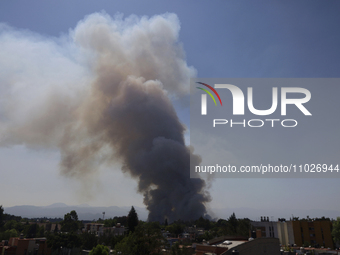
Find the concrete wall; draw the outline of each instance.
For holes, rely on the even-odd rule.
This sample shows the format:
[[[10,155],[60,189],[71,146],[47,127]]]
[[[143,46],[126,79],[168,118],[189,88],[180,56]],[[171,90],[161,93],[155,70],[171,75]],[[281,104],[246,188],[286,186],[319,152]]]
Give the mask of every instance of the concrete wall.
[[[294,234],[293,229],[292,222],[288,221],[290,222],[277,222],[278,237],[280,241],[281,244],[286,246],[294,244]]]

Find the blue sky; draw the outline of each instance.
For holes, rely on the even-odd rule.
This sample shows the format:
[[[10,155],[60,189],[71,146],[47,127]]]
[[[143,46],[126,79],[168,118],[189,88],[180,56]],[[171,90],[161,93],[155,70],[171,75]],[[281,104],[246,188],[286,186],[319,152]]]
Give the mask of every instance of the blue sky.
[[[152,16],[168,12],[177,14],[181,25],[179,40],[183,45],[188,65],[196,68],[198,77],[203,77],[268,78],[318,78],[339,77],[340,55],[339,11],[340,5],[339,1],[290,0],[252,1],[236,0],[212,1],[172,1],[168,0],[160,1],[108,1],[82,1],[49,1],[36,0],[32,1],[0,1],[0,21],[18,29],[26,29],[47,37],[59,37],[66,34],[86,15],[104,10],[110,15],[122,14],[126,17],[132,14]],[[0,169],[2,177],[0,181],[0,201],[5,207],[20,204],[46,205],[56,202],[75,204],[86,202],[92,205],[135,205],[142,206],[142,195],[136,195],[136,182],[118,171],[104,170],[94,183],[92,200],[86,201],[77,193],[81,192],[76,182],[58,175],[58,152],[51,150],[32,149],[21,146],[0,148]],[[221,179],[213,181],[210,191],[213,199],[210,208],[231,208],[236,210],[236,214],[247,215],[250,207],[259,215],[268,212],[268,216],[285,217],[298,214],[305,210],[309,211],[311,216],[322,216],[320,210],[332,211],[327,216],[335,217],[340,214],[340,207],[333,199],[340,190],[337,179],[265,179],[261,180],[247,179]],[[176,107],[181,120],[189,126],[188,109]]]

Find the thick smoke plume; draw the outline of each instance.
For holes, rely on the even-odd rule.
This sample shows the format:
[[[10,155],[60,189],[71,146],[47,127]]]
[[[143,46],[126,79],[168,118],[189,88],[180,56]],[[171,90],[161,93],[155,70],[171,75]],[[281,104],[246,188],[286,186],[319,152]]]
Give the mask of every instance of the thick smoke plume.
[[[60,38],[46,38],[28,31],[18,31],[4,24],[0,25],[0,138],[1,146],[17,144],[40,148],[59,148],[61,155],[60,169],[63,175],[84,180],[93,176],[101,164],[109,164],[118,160],[122,163],[122,170],[138,180],[138,191],[144,195],[144,202],[149,212],[149,220],[162,222],[166,217],[170,222],[179,219],[188,220],[197,218],[206,214],[205,204],[210,200],[203,179],[190,179],[189,174],[191,152],[184,142],[185,127],[180,123],[171,101],[188,93],[189,78],[196,74],[193,68],[188,67],[184,59],[184,54],[178,41],[179,23],[176,15],[169,14],[147,18],[130,17],[124,20],[119,15],[113,19],[105,13],[97,13],[88,16],[77,24],[76,28]],[[197,156],[197,164],[201,159]]]

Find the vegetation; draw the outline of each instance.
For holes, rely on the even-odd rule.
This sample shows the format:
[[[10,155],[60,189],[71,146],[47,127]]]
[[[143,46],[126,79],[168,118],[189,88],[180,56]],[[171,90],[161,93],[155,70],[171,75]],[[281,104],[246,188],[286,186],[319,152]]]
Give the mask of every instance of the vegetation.
[[[177,242],[173,244],[171,248],[171,255],[188,255],[192,254],[188,249],[184,248],[180,248],[180,246],[179,242]]]
[[[115,217],[104,220],[100,219],[93,222],[103,224],[105,230],[100,233],[91,233],[83,228],[83,223],[78,218],[77,211],[72,211],[64,215],[64,218],[54,219],[41,218],[29,219],[6,214],[0,205],[0,240],[8,240],[12,237],[17,237],[22,234],[26,238],[46,237],[48,245],[54,253],[70,253],[78,252],[82,249],[91,251],[90,255],[97,255],[108,254],[108,245],[115,251],[116,254],[161,254],[165,248],[169,253],[175,255],[183,255],[190,254],[191,250],[184,248],[194,242],[200,242],[224,235],[235,235],[248,237],[250,228],[250,219],[237,219],[234,213],[227,219],[221,219],[214,221],[201,217],[195,220],[185,222],[180,220],[173,222],[169,222],[165,218],[163,223],[155,222],[148,222],[140,221],[134,207],[132,207],[127,216]],[[119,235],[113,231],[112,227],[118,227],[118,222],[129,230]],[[174,243],[171,247],[166,237],[176,238],[180,237],[179,241]],[[191,233],[189,238],[183,238],[183,233]]]
[[[163,248],[167,247],[167,240],[163,237],[161,229],[158,223],[153,222],[149,223],[140,224],[136,227],[134,232],[130,232],[128,236],[127,236],[120,242],[115,246],[116,254],[138,254],[142,255],[155,254],[160,254]]]
[[[70,233],[60,233],[48,235],[47,239],[47,243],[50,248],[55,251],[57,250],[60,253],[61,250],[67,248],[65,249],[70,249],[81,247],[81,241],[80,236],[72,232]]]
[[[127,217],[127,223],[129,231],[134,232],[135,229],[139,222],[138,220],[138,216],[133,206],[132,206],[130,211]]]
[[[201,217],[195,220],[189,221],[178,220],[174,222],[169,222],[165,218],[163,223],[155,222],[148,222],[140,221],[133,205],[127,216],[123,216],[111,218],[105,220],[99,219],[92,223],[103,224],[104,228],[101,229],[99,234],[97,229],[94,233],[84,229],[83,224],[78,218],[77,212],[74,210],[64,215],[64,218],[55,219],[39,218],[29,219],[4,213],[4,208],[0,205],[0,240],[8,240],[12,237],[18,237],[21,235],[26,238],[34,238],[47,237],[47,244],[55,254],[77,254],[82,250],[89,250],[91,255],[104,255],[109,254],[109,247],[114,250],[114,254],[164,254],[164,249],[167,250],[167,254],[178,255],[184,255],[191,254],[192,250],[186,247],[194,242],[199,243],[205,240],[207,241],[220,236],[231,236],[248,237],[251,229],[250,219],[238,219],[234,213],[227,219],[211,220]],[[340,243],[340,217],[333,221],[332,234],[335,243]],[[330,219],[325,217],[310,219],[307,215],[307,219],[300,219],[318,221]],[[179,238],[177,242],[172,243],[171,247],[167,237],[174,238]],[[308,247],[310,244],[306,241],[303,246]],[[121,232],[120,226],[125,229]],[[296,217],[292,220],[299,220]]]
[[[340,243],[340,217],[337,217],[337,220],[333,222],[333,226],[332,233],[333,239],[335,243]]]
[[[129,225],[127,223],[127,216],[123,216],[119,217],[116,216],[116,217],[104,220],[104,221],[100,219],[96,222],[104,224],[104,227],[113,227],[117,225],[119,223],[124,226],[125,226]]]
[[[60,221],[61,227],[61,231],[64,232],[76,232],[81,228],[82,224],[79,220],[78,222],[78,216],[76,212],[74,210],[69,213],[65,214],[64,219],[61,223]]]
[[[91,233],[85,232],[81,234],[80,237],[82,245],[82,249],[86,250],[90,250],[98,244],[98,237],[93,233]]]
[[[109,255],[109,250],[107,246],[102,245],[98,244],[97,246],[93,248],[89,254],[90,255]]]
[[[3,226],[4,222],[4,213],[3,215],[4,210],[2,206],[0,206],[0,230]]]

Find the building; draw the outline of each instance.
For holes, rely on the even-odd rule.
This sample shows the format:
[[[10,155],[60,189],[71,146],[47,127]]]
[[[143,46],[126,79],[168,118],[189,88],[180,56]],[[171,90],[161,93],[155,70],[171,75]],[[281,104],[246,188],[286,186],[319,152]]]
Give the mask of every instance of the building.
[[[259,238],[247,240],[241,237],[219,237],[209,241],[207,244],[196,244],[196,255],[210,254],[223,255],[232,255],[236,253],[240,255],[280,255],[280,248],[279,239],[270,237],[266,238]]]
[[[82,230],[91,233],[93,233],[100,236],[104,234],[105,233],[111,233],[116,236],[119,235],[124,235],[124,234],[127,229],[119,223],[115,224],[117,225],[113,227],[104,227],[104,224],[94,223],[88,223],[84,224],[84,229]]]
[[[213,254],[220,255],[228,250],[229,249],[224,247],[220,247],[209,245],[205,245],[197,244],[195,254],[198,255]]]
[[[113,226],[113,232],[115,236],[118,235],[124,235],[125,231],[127,231],[127,229],[119,223],[118,222],[114,228]]]
[[[92,233],[98,235],[102,235],[103,233],[104,228],[104,224],[94,223],[85,223],[84,225],[84,229],[82,229],[86,232]]]
[[[297,246],[301,246],[306,245],[304,246],[322,247],[334,249],[334,245],[331,234],[332,224],[330,220],[322,219],[311,219],[307,218],[306,220],[296,220],[292,221],[292,226],[294,234],[294,242]]]
[[[47,255],[51,254],[51,250],[47,245],[46,238],[29,238],[15,237],[10,239],[8,242],[2,242],[0,246],[0,253],[6,255],[26,255],[30,254],[41,255]]]
[[[227,250],[223,255],[234,255],[233,251],[237,251],[239,255],[280,255],[280,246],[279,239],[270,237],[268,238],[257,238],[253,240],[246,242]]]
[[[287,221],[286,223],[285,219],[279,219],[279,220],[277,223],[277,227],[278,237],[282,246],[287,246],[295,244],[294,234],[292,225],[292,221]]]
[[[184,232],[187,236],[189,238],[192,240],[193,240],[197,237],[203,235],[205,231],[204,232],[204,228],[197,228],[196,225],[191,226],[193,227],[186,227],[184,230]]]
[[[256,238],[267,237],[271,237],[278,238],[280,242],[283,246],[295,245],[299,247],[303,246],[322,247],[334,249],[334,245],[331,234],[331,228],[332,224],[330,220],[325,218],[317,219],[310,219],[310,218],[299,220],[295,217],[293,220],[287,221],[284,219],[279,218],[277,222],[269,221],[269,217],[261,217],[261,221],[252,221],[251,224],[253,229],[251,230],[255,231],[255,236],[251,236]]]
[[[269,221],[269,217],[261,217],[261,221],[257,222],[258,221],[252,221],[251,224],[255,230],[256,232],[256,238],[267,237],[279,238],[278,237],[277,222],[271,221]]]

